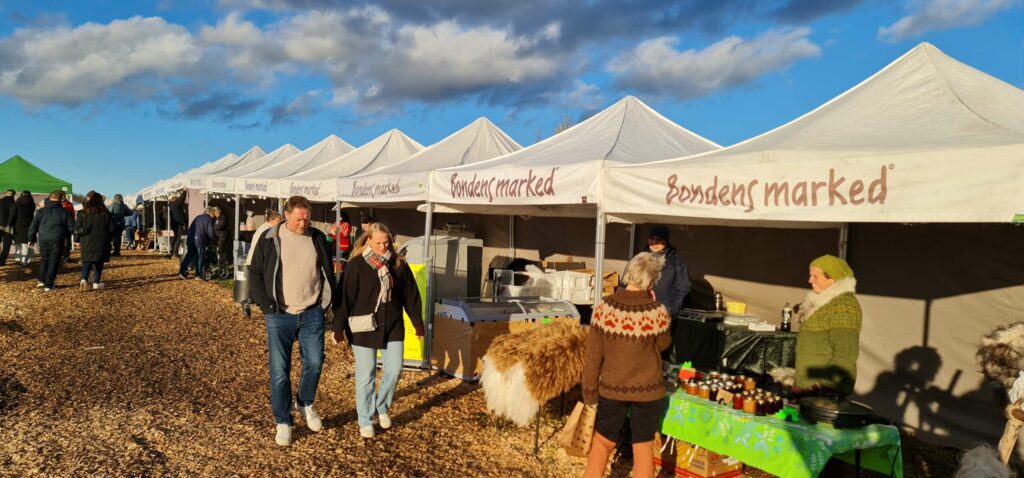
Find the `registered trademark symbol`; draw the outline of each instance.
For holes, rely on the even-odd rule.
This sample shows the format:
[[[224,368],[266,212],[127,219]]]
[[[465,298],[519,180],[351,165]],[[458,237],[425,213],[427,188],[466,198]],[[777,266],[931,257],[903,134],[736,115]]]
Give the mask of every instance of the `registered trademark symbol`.
[[[891,162],[888,166],[889,171],[890,170],[893,170],[895,167],[896,166],[892,163]]]

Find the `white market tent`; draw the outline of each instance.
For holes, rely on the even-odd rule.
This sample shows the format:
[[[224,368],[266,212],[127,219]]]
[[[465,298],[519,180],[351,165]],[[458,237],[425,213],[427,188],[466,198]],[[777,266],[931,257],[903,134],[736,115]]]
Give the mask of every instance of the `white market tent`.
[[[609,217],[634,222],[714,223],[827,222],[1011,222],[1024,206],[1024,91],[950,58],[930,44],[922,43],[865,81],[805,115],[772,131],[723,149],[689,157],[641,165],[610,168],[605,177],[603,206]]]
[[[338,179],[338,200],[354,205],[378,205],[404,203],[421,203],[427,200],[427,181],[431,170],[476,163],[522,149],[521,146],[486,118],[481,117],[435,144],[396,164],[365,173]]]
[[[436,212],[471,212],[489,214],[516,214],[592,217],[597,213],[594,205],[599,202],[602,171],[606,165],[625,163],[639,163],[699,153],[720,148],[716,144],[683,128],[664,117],[636,98],[628,96],[573,127],[536,144],[491,160],[431,172],[428,200],[436,205]]]
[[[235,181],[235,193],[271,197],[284,196],[278,189],[279,179],[292,175],[304,170],[315,168],[355,149],[353,146],[333,134],[299,153],[258,170],[244,175]]]
[[[258,171],[270,165],[276,164],[286,159],[299,153],[298,149],[290,144],[286,144],[263,156],[252,158],[247,161],[241,161],[234,166],[228,169],[210,176],[208,191],[216,193],[235,193],[235,187],[236,179],[250,173]]]
[[[632,222],[756,226],[746,229],[688,227],[687,245],[703,244],[707,247],[689,255],[704,266],[695,274],[731,299],[773,315],[783,300],[797,300],[807,289],[769,278],[768,267],[806,271],[806,263],[781,263],[783,257],[814,257],[830,250],[801,250],[814,242],[809,231],[764,230],[763,226],[787,227],[827,223],[835,227],[850,222],[849,235],[839,234],[843,250],[849,240],[850,263],[858,277],[858,297],[863,311],[856,395],[881,415],[914,429],[922,440],[969,448],[984,440],[994,444],[1005,422],[1000,401],[1006,394],[990,386],[979,373],[975,356],[981,336],[1000,326],[1023,320],[1024,271],[1020,245],[1024,243],[1024,228],[1011,226],[1024,210],[1024,91],[949,57],[930,44],[922,43],[861,83],[818,108],[781,127],[719,151],[644,165],[608,168],[603,206],[611,217]],[[759,242],[774,236],[775,245]]]
[[[279,180],[279,194],[283,197],[294,195],[302,195],[312,201],[325,202],[335,202],[337,193],[337,179],[343,177],[370,171],[397,164],[423,149],[424,147],[396,129],[393,129],[356,149],[333,159],[317,167],[303,170],[297,173]]]
[[[259,146],[254,146],[242,155],[231,160],[228,155],[207,167],[203,167],[199,168],[188,175],[188,181],[187,185],[189,188],[205,190],[209,189],[212,177],[216,175],[230,170],[237,166],[242,165],[267,155]]]

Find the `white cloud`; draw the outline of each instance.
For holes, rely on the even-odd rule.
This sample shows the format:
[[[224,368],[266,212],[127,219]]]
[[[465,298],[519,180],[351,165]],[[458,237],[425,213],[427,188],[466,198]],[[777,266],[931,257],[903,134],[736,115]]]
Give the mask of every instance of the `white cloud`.
[[[13,35],[0,40],[0,93],[14,97],[28,105],[53,104],[77,105],[118,89],[146,95],[159,93],[160,89],[152,87],[152,83],[159,83],[170,77],[191,74],[191,69],[201,61],[202,51],[190,33],[181,26],[170,24],[158,17],[133,17],[126,20],[117,20],[107,24],[87,23],[74,28],[67,27],[18,29]]]
[[[807,28],[769,30],[748,41],[732,35],[701,50],[692,49],[684,51],[677,50],[678,39],[674,37],[660,37],[645,41],[632,50],[620,54],[608,63],[607,70],[612,73],[618,86],[657,96],[673,97],[684,100],[709,94],[717,90],[729,88],[752,82],[770,72],[786,69],[799,60],[819,56],[821,49],[808,38],[812,30]]]
[[[942,30],[965,26],[978,25],[993,14],[999,11],[1013,6],[1014,0],[917,0],[909,3],[909,14],[901,18],[890,26],[879,28],[878,38],[890,42],[895,42],[919,36],[930,30]]]
[[[574,80],[570,89],[559,93],[555,96],[558,103],[568,108],[586,111],[593,111],[604,105],[606,101],[604,97],[600,92],[600,88],[596,85],[587,83],[580,80]]]

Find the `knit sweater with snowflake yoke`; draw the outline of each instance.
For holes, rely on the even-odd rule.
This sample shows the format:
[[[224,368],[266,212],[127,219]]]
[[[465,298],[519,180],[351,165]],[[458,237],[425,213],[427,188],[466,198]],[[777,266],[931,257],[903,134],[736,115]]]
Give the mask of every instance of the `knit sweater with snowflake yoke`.
[[[662,375],[661,352],[671,344],[669,332],[670,317],[665,307],[653,299],[648,291],[630,291],[622,289],[607,297],[593,311],[586,347],[586,361],[583,376],[582,388],[585,404],[596,404],[599,396],[613,400],[639,402],[658,400],[666,396]]]

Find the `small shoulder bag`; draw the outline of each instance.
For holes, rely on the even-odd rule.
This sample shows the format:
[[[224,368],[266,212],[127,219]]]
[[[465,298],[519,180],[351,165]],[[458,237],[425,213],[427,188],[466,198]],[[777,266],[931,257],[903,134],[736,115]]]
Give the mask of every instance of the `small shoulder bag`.
[[[349,321],[349,327],[352,333],[370,332],[376,330],[376,325],[375,316],[381,302],[379,297],[377,303],[373,312],[374,313],[354,316],[350,316]]]

